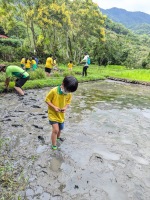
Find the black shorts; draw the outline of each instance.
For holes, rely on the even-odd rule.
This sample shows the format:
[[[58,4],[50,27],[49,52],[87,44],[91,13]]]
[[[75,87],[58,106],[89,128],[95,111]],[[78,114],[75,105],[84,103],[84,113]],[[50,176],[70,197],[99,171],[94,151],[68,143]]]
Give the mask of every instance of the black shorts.
[[[29,76],[25,78],[21,78],[17,79],[15,85],[16,87],[20,87],[21,88],[26,82],[29,78]]]
[[[86,64],[83,68],[83,69],[87,69],[88,67]]]
[[[52,68],[51,70],[51,68],[46,68],[45,66],[45,72],[50,73],[51,73]]]

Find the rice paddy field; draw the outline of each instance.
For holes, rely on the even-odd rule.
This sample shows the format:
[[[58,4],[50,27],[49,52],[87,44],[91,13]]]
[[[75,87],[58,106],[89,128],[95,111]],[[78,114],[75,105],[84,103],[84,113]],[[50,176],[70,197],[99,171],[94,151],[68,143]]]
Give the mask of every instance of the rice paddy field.
[[[104,66],[90,65],[88,69],[87,70],[87,77],[82,77],[82,70],[83,66],[82,65],[78,66],[74,66],[72,71],[69,71],[67,66],[61,64],[58,68],[53,70],[51,75],[50,77],[46,77],[44,70],[44,65],[40,65],[38,69],[35,71],[31,71],[29,72],[30,76],[30,80],[23,86],[23,89],[28,89],[41,88],[49,86],[55,86],[61,83],[65,75],[72,75],[76,77],[77,78],[79,82],[83,82],[101,80],[107,79],[109,77],[138,81],[150,82],[150,69],[129,69],[124,66],[113,65],[109,65],[105,67]],[[1,72],[0,77],[0,91],[1,93],[4,89],[5,74]],[[11,91],[14,86],[14,82],[15,78],[12,77],[11,80],[9,87]]]

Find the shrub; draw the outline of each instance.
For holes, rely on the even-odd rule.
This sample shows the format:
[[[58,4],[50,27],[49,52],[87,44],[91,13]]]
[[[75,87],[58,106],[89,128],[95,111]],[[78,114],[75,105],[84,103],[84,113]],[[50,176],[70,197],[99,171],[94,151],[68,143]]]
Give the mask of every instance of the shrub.
[[[73,76],[76,74],[72,71],[64,71],[63,74],[64,78],[66,76],[72,75]]]
[[[4,82],[6,78],[5,73],[0,73],[0,82]]]
[[[14,60],[15,48],[10,46],[0,46],[0,57],[1,57],[3,61],[13,61]]]
[[[7,39],[0,39],[0,45],[2,46],[6,46],[17,47],[21,46],[21,40],[16,39],[12,39],[11,38]]]
[[[30,79],[31,80],[39,79],[43,79],[46,78],[46,75],[44,70],[40,68],[39,68],[34,71],[29,71]]]
[[[56,71],[55,70],[52,76],[55,77],[60,77],[60,72]]]

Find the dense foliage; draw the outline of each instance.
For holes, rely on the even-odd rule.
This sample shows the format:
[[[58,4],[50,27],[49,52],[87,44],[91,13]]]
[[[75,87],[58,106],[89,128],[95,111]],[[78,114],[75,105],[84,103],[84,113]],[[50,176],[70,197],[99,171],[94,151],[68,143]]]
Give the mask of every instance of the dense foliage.
[[[78,64],[83,56],[84,52],[88,52],[91,58],[92,63],[101,65],[114,64],[125,65],[128,67],[137,68],[141,67],[145,68],[149,67],[150,40],[147,35],[137,36],[120,24],[115,23],[102,14],[97,4],[93,3],[92,0],[24,0],[0,0],[0,34],[4,34],[8,36],[8,39],[0,39],[0,57],[1,61],[15,62],[20,60],[22,56],[26,57],[30,57],[34,54],[39,57],[40,63],[45,63],[45,60],[50,53],[57,57],[57,60],[62,63],[65,63],[72,59],[74,63]]]
[[[96,43],[101,44],[105,37],[104,24],[105,17],[99,12],[98,6],[90,0],[87,1],[83,0],[66,1],[62,0],[57,1],[47,0],[11,0],[7,1],[1,0],[1,7],[0,12],[1,16],[0,24],[9,37],[24,38],[23,46],[30,49],[31,52],[36,52],[40,57],[47,56],[50,52],[62,59],[71,59],[75,61],[79,61],[84,51],[89,51],[92,45]],[[8,9],[11,12],[7,12]]]
[[[129,29],[133,31],[135,33],[141,35],[141,34],[145,34],[150,35],[150,24],[144,24],[146,23],[142,24],[136,24],[129,27]]]

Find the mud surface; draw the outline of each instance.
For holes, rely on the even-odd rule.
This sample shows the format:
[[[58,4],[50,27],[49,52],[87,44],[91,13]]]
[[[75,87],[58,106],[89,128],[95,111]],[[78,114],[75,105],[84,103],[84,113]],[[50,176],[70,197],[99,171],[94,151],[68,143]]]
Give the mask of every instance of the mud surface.
[[[0,102],[1,118],[0,125],[1,137],[10,138],[9,151],[9,156],[15,168],[23,167],[24,171],[24,176],[29,180],[25,191],[18,191],[17,195],[21,195],[22,199],[33,200],[125,200],[150,200],[150,87],[141,85],[123,84],[118,82],[108,81],[101,82],[93,82],[80,84],[78,91],[74,94],[73,101],[66,115],[65,128],[62,135],[66,140],[58,144],[60,148],[59,152],[51,150],[50,145],[51,126],[49,125],[47,117],[47,106],[44,102],[44,98],[50,88],[46,88],[37,90],[28,90],[24,97],[20,97],[15,94],[0,95]]]

